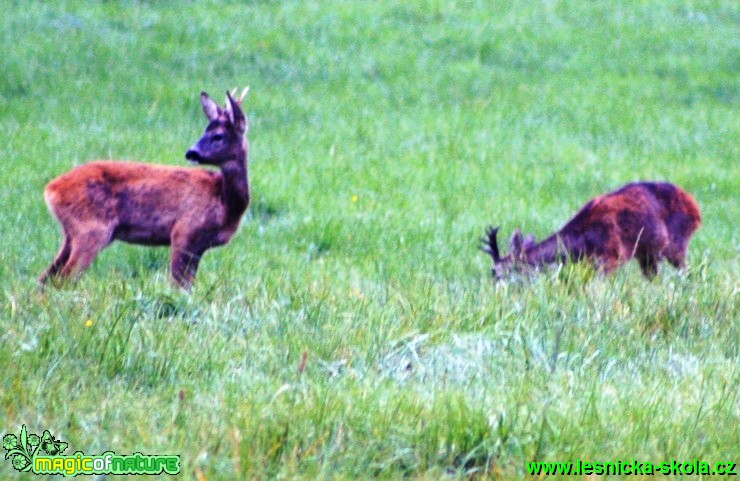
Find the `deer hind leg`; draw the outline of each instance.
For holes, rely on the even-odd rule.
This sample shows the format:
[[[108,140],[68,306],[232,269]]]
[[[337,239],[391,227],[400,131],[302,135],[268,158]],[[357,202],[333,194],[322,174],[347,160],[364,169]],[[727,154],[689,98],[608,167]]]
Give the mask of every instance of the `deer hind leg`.
[[[85,272],[100,251],[108,245],[112,239],[111,230],[101,226],[94,229],[88,229],[83,233],[77,235],[71,236],[70,254],[66,262],[59,272],[59,277],[65,278],[72,277],[76,280]]]
[[[63,243],[55,259],[41,275],[38,280],[42,284],[46,284],[50,278],[53,278],[57,276],[60,270],[67,262],[70,256],[71,250],[71,239],[65,232]]]
[[[682,269],[686,267],[687,243],[685,242],[677,242],[673,241],[666,249],[665,253],[665,257],[675,268]]]
[[[641,268],[642,272],[645,277],[649,279],[653,279],[658,273],[660,260],[661,260],[659,256],[647,254],[643,254],[639,256],[638,255],[637,259]]]
[[[675,267],[681,269],[685,268],[689,240],[694,231],[698,228],[700,220],[681,212],[673,213],[666,221],[666,224],[669,235],[669,241],[665,251],[665,257]]]
[[[653,279],[658,273],[660,263],[664,258],[670,249],[668,235],[666,229],[658,229],[650,236],[646,236],[645,242],[637,245],[635,255],[638,261],[644,276],[648,279]]]
[[[667,255],[666,258],[669,262],[671,264],[678,269],[683,269],[687,266],[685,260],[686,256],[685,253],[675,253],[677,254]]]

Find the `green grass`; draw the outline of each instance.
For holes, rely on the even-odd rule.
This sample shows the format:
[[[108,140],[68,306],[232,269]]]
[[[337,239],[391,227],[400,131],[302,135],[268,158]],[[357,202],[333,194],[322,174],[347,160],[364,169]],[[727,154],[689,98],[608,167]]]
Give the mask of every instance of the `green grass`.
[[[0,188],[0,431],[50,431],[76,451],[182,455],[183,479],[410,479],[525,478],[527,460],[736,461],[740,438],[739,263],[740,121],[740,7],[734,1],[258,2],[0,2],[0,131],[4,132]],[[251,85],[245,106],[250,118],[252,205],[232,243],[205,255],[191,296],[173,289],[168,282],[168,250],[115,244],[103,252],[77,286],[39,293],[35,280],[59,248],[60,233],[40,194],[48,180],[89,159],[114,158],[183,165],[185,152],[206,126],[197,98],[202,89],[220,99],[227,88]],[[688,271],[681,275],[665,264],[657,280],[645,282],[634,263],[605,278],[580,265],[553,270],[525,283],[493,283],[488,260],[475,247],[486,225],[501,225],[505,237],[518,226],[540,238],[558,228],[591,197],[638,179],[670,180],[696,195],[705,220],[690,246]],[[2,478],[26,479],[0,460]]]

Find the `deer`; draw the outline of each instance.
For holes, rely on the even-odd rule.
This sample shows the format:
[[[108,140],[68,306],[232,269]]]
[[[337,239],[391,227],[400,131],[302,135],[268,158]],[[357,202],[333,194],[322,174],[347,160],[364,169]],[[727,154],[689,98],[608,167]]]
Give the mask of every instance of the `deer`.
[[[236,100],[236,90],[226,93],[225,105],[221,107],[203,91],[200,96],[202,108],[208,121],[204,134],[185,154],[186,159],[197,166],[217,166],[218,170],[193,167],[182,167],[127,161],[93,161],[79,166],[50,181],[44,191],[44,199],[50,211],[62,227],[63,241],[57,256],[39,278],[41,287],[51,280],[57,282],[70,278],[76,282],[102,250],[114,241],[151,246],[171,246],[171,277],[176,285],[187,291],[191,288],[202,256],[208,249],[227,244],[235,233],[250,201],[250,188],[248,176],[248,119],[240,107],[249,89],[245,88]]]
[[[691,237],[701,224],[700,207],[691,195],[676,185],[664,182],[634,182],[626,185],[615,191],[596,197],[585,204],[571,220],[560,230],[538,243],[532,235],[523,236],[520,229],[516,229],[511,237],[509,254],[501,258],[497,242],[498,227],[489,227],[481,241],[481,249],[493,259],[492,273],[495,279],[504,279],[513,271],[535,271],[545,266],[564,262],[587,260],[594,264],[596,268],[607,275],[634,257],[638,261],[643,275],[650,280],[657,275],[660,262],[666,258],[675,268],[682,269],[686,266],[687,249]]]

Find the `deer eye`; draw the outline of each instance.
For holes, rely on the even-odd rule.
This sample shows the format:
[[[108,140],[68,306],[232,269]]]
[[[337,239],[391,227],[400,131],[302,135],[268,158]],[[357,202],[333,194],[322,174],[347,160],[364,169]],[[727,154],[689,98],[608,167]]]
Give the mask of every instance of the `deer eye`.
[[[222,141],[224,137],[223,134],[216,134],[212,136],[212,141],[217,142]]]

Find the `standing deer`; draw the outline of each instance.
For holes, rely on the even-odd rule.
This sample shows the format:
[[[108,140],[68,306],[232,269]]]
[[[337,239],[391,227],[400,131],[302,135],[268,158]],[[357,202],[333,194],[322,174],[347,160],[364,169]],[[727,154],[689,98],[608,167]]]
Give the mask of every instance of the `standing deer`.
[[[201,93],[202,108],[209,122],[201,139],[186,152],[185,157],[194,163],[219,167],[220,172],[203,169],[118,161],[95,161],[80,166],[54,179],[45,187],[44,198],[49,208],[61,225],[64,237],[62,246],[55,259],[38,280],[44,285],[52,278],[79,278],[101,250],[115,240],[153,246],[172,245],[171,274],[176,284],[187,290],[192,285],[201,257],[207,249],[228,243],[237,229],[241,217],[249,203],[247,120],[240,106],[247,92],[247,87],[236,101],[228,91],[224,108],[220,107],[205,92]]]
[[[539,243],[530,235],[523,237],[519,229],[514,232],[510,244],[510,253],[502,258],[499,253],[497,242],[498,227],[488,229],[482,241],[482,250],[493,258],[493,275],[498,279],[505,277],[512,269],[519,270],[527,267],[538,268],[551,263],[588,259],[605,273],[609,273],[636,256],[643,274],[649,279],[657,275],[659,263],[665,258],[677,268],[684,268],[689,240],[701,223],[700,208],[690,194],[670,183],[639,182],[629,184],[615,191],[595,198],[587,203],[561,230]]]

